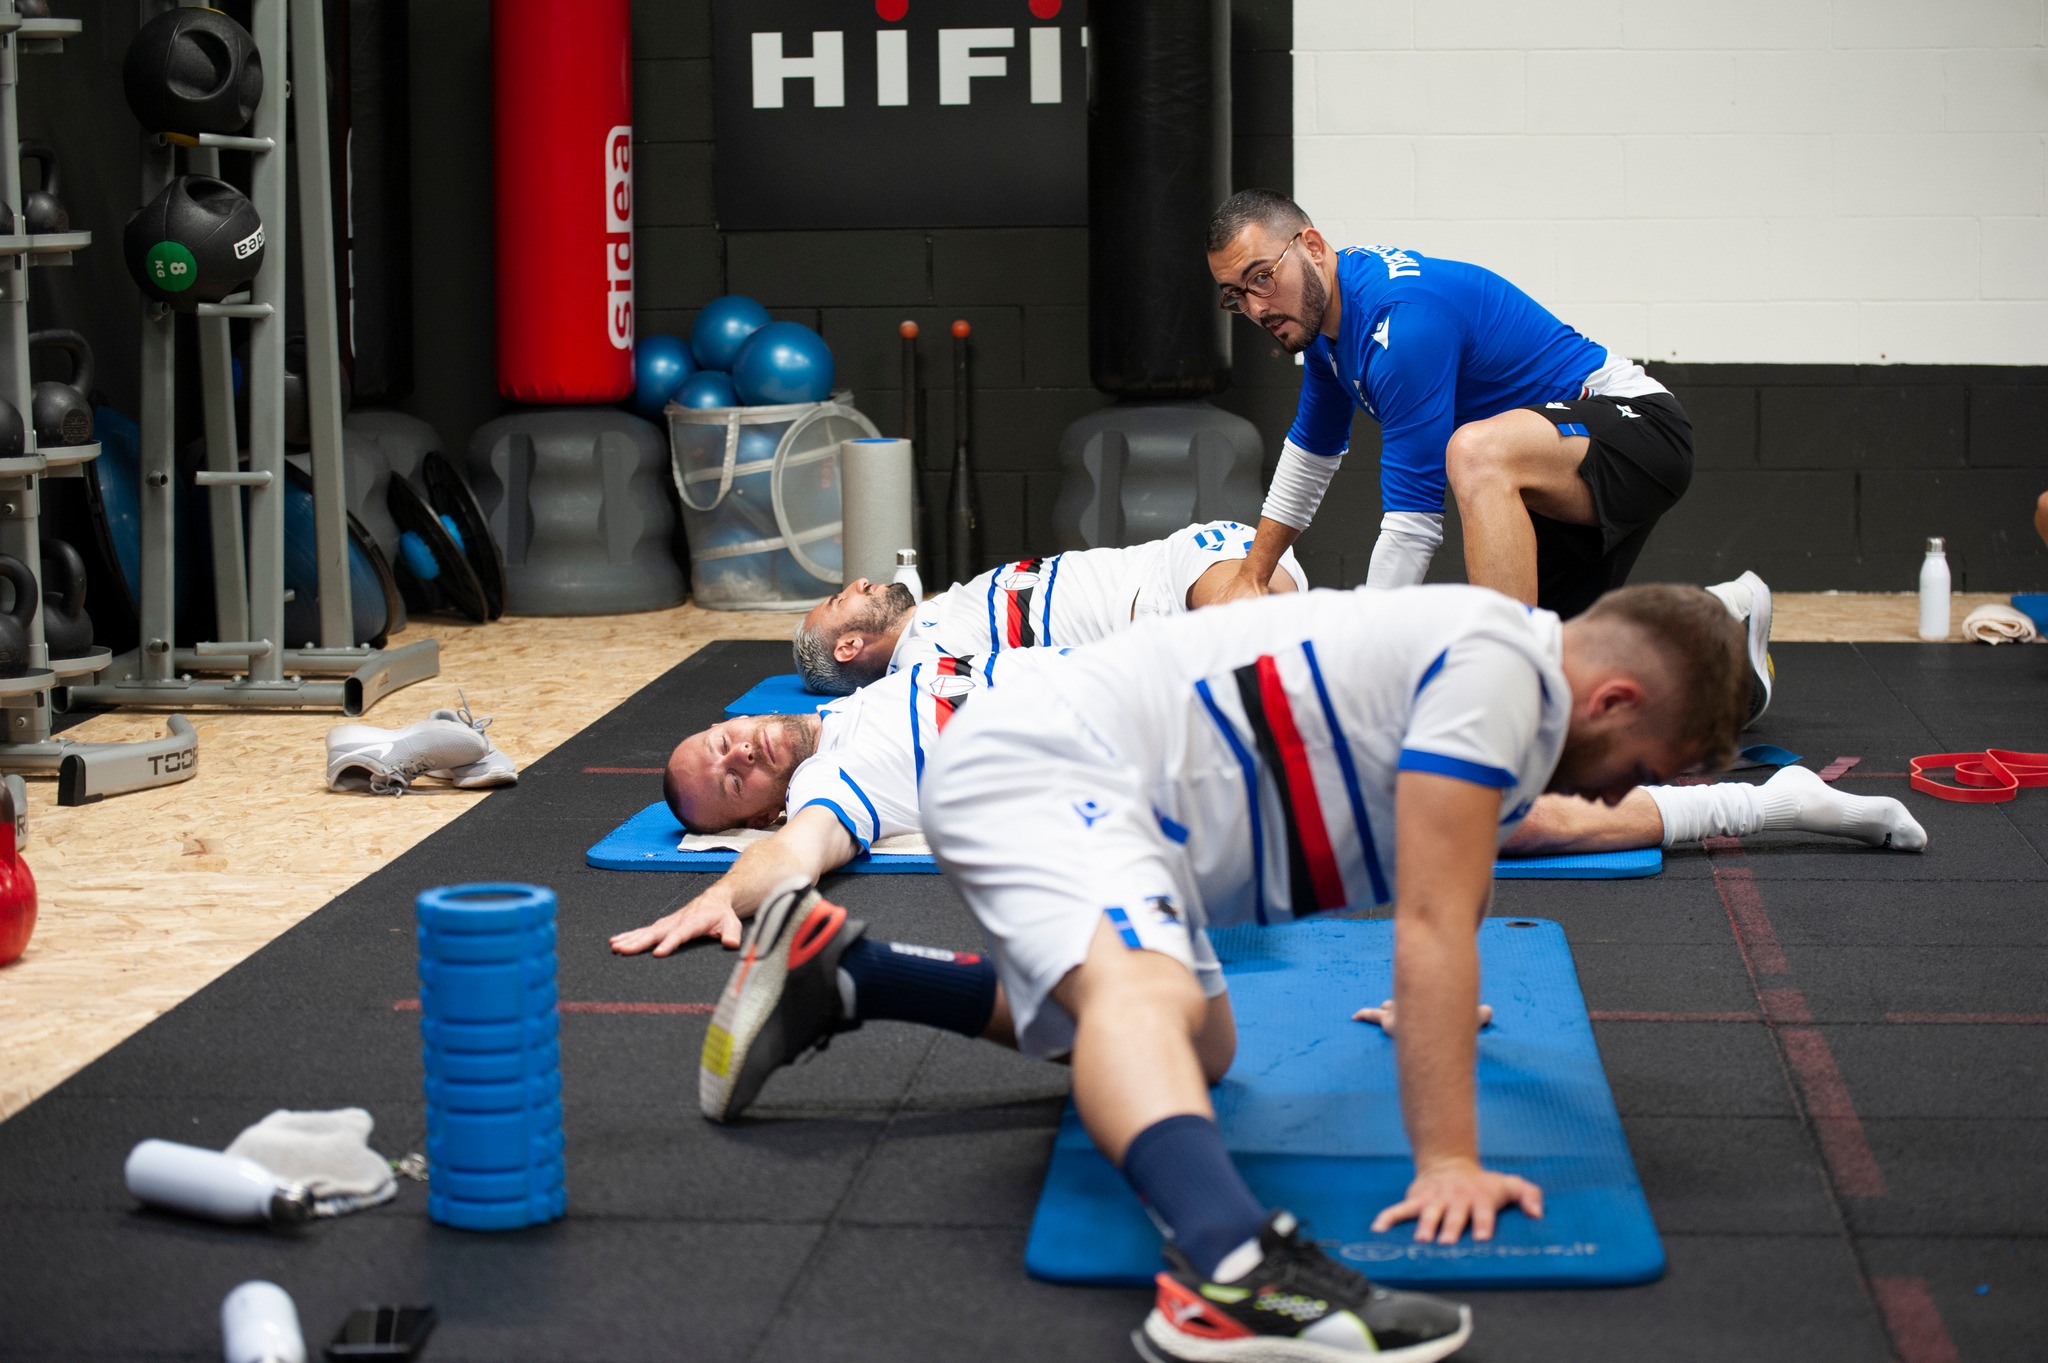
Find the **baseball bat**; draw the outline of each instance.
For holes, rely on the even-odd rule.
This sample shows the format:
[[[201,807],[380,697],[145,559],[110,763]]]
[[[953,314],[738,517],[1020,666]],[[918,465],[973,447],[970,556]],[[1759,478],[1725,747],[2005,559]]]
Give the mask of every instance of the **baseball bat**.
[[[901,437],[913,443],[913,489],[914,503],[912,525],[914,544],[909,547],[919,551],[919,562],[930,566],[921,549],[930,539],[923,485],[921,455],[923,446],[917,435],[918,392],[917,387],[917,339],[921,331],[916,321],[906,320],[900,324],[902,377],[902,408]]]
[[[968,341],[971,328],[965,320],[956,320],[950,329],[954,338],[954,411],[955,445],[949,494],[949,570],[953,582],[965,582],[976,574],[981,557],[977,508],[970,456]]]

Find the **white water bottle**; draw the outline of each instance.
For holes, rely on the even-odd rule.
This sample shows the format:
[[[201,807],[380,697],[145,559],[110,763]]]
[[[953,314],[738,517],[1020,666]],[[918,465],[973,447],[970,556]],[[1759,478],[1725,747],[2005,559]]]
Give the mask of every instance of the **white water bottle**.
[[[280,1286],[264,1280],[252,1280],[239,1285],[222,1301],[221,1312],[224,1363],[306,1363],[306,1352],[300,1323],[293,1300]]]
[[[146,1203],[213,1220],[234,1223],[290,1224],[304,1221],[312,1214],[313,1198],[304,1186],[283,1180],[252,1160],[185,1144],[153,1139],[138,1143],[124,1164],[128,1191]]]
[[[1919,579],[1918,609],[1919,613],[1918,634],[1924,640],[1947,640],[1951,631],[1951,576],[1945,553],[1945,540],[1941,537],[1930,537],[1926,543],[1926,553]]]
[[[924,594],[921,579],[917,566],[917,551],[913,549],[899,549],[896,555],[897,565],[891,581],[906,586],[917,601],[923,602]]]

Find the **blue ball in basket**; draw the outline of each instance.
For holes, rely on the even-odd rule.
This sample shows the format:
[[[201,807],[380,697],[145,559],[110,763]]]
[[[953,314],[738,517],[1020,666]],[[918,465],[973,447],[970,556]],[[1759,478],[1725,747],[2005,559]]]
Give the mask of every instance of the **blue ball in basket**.
[[[630,400],[631,409],[648,420],[659,421],[663,409],[682,384],[697,371],[687,345],[681,338],[671,335],[657,334],[638,339],[634,348],[635,389]]]
[[[685,408],[702,409],[734,407],[740,404],[730,376],[717,370],[700,370],[683,381],[673,396],[674,401]]]
[[[830,395],[834,374],[833,357],[823,338],[810,328],[794,322],[772,322],[757,330],[740,350],[732,368],[735,387],[743,403],[750,405],[790,404],[821,402]]]
[[[770,323],[770,314],[759,302],[743,295],[729,295],[714,299],[699,312],[691,327],[690,348],[699,368],[725,371],[730,370],[739,351],[752,334]]]

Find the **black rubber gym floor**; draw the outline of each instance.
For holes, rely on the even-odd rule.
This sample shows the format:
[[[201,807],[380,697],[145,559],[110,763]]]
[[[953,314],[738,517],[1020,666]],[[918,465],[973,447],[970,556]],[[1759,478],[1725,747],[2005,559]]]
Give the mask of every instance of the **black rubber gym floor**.
[[[668,748],[789,656],[781,644],[717,644],[680,665],[475,808],[0,1127],[0,1358],[218,1359],[220,1298],[242,1279],[268,1276],[292,1292],[315,1350],[356,1304],[432,1301],[443,1321],[425,1356],[445,1360],[1124,1359],[1147,1293],[1046,1287],[1024,1277],[1021,1250],[1066,1087],[1063,1070],[908,1026],[873,1024],[773,1082],[754,1121],[719,1129],[695,1115],[695,1063],[704,1017],[731,957],[704,946],[667,961],[613,958],[605,939],[677,904],[706,878],[587,870],[583,849],[651,798]],[[1778,648],[1779,699],[1751,738],[1789,745],[1815,767],[1856,756],[1843,788],[1905,797],[1933,839],[1919,857],[1782,834],[1675,852],[1654,881],[1501,884],[1495,911],[1559,919],[1569,934],[1611,1082],[1670,1258],[1659,1284],[1613,1291],[1476,1294],[1471,1360],[2039,1360],[2048,1310],[2048,788],[1999,806],[1960,806],[1906,793],[1909,755],[1981,747],[2048,749],[2048,647],[1790,645]],[[138,1210],[121,1187],[125,1152],[149,1135],[218,1147],[272,1108],[368,1107],[387,1155],[421,1149],[423,1117],[414,996],[413,894],[431,884],[509,877],[552,885],[561,895],[561,997],[572,1004],[659,1003],[669,1011],[564,1011],[570,1216],[551,1228],[486,1236],[434,1227],[416,1182],[385,1207],[288,1233],[216,1226]],[[828,887],[883,934],[963,948],[979,937],[942,879],[863,876]]]

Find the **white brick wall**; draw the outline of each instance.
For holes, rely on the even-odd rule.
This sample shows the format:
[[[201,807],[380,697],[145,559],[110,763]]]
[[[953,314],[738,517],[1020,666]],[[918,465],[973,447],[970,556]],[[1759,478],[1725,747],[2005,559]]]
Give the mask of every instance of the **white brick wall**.
[[[1630,355],[1695,362],[2048,364],[2048,0],[1295,0],[1295,196],[1337,242],[1387,242],[1484,264],[1507,275],[1581,329]]]

